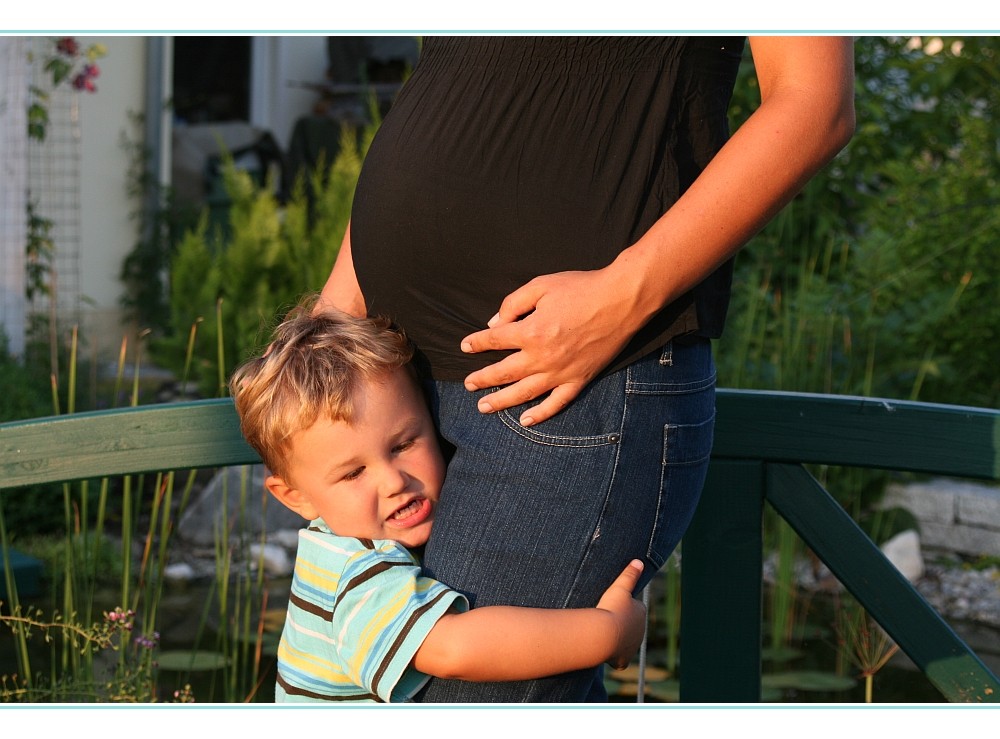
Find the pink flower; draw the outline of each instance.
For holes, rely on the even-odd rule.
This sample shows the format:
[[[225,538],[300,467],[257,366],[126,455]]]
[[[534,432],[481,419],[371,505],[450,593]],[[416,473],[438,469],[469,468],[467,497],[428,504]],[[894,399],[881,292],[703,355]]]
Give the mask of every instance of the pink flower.
[[[72,57],[76,56],[79,51],[79,47],[78,43],[74,37],[62,37],[57,43],[57,51],[67,56]]]

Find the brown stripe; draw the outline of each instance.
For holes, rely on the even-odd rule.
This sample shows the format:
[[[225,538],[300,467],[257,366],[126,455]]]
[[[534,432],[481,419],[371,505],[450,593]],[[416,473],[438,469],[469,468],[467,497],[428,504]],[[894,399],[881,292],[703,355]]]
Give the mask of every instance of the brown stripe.
[[[389,668],[391,662],[399,651],[404,641],[417,621],[437,604],[443,598],[452,591],[442,590],[434,599],[415,611],[412,612],[384,658],[374,676],[372,683],[373,689],[377,694],[380,682]]]
[[[350,580],[347,584],[341,591],[336,600],[333,607],[336,608],[347,593],[371,579],[377,575],[393,567],[400,566],[413,566],[411,562],[393,562],[381,561]]]
[[[346,695],[332,695],[319,693],[295,686],[288,683],[279,672],[276,681],[285,691],[288,695],[296,695],[324,701],[347,701],[370,700],[377,702],[384,702],[378,695],[370,693],[361,693]]]
[[[289,601],[302,610],[319,617],[329,622],[332,622],[333,616],[333,611],[324,609],[320,606],[302,598],[294,593],[289,593]]]

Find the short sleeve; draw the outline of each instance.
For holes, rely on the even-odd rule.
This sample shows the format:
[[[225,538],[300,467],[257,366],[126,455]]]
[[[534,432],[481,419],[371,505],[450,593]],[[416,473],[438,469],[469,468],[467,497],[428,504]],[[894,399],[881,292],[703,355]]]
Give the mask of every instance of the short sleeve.
[[[405,702],[430,679],[412,667],[413,658],[433,626],[449,609],[468,610],[468,604],[464,596],[435,580],[425,577],[412,555],[396,542],[377,541],[374,550],[361,551],[349,560],[340,580],[331,627],[340,662],[346,676],[385,702]]]

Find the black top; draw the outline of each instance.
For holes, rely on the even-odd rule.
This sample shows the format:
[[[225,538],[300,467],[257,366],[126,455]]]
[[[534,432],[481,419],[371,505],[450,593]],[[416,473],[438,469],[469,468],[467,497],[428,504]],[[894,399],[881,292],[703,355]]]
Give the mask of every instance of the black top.
[[[359,179],[352,215],[352,248],[355,270],[370,313],[386,315],[400,324],[426,356],[436,379],[456,380],[497,359],[494,352],[467,356],[458,349],[462,337],[484,328],[505,295],[542,273],[602,268],[645,233],[693,181],[728,137],[726,113],[743,47],[743,38],[679,37],[431,37],[426,39],[419,63],[377,133]],[[732,278],[729,262],[698,286],[655,316],[624,349],[611,368],[621,367],[680,334],[717,337],[722,330]]]

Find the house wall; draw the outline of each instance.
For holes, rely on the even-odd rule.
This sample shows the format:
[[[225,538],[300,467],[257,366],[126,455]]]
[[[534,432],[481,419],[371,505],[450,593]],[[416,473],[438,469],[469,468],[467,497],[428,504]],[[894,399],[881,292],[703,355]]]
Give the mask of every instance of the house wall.
[[[25,310],[25,289],[24,236],[26,231],[27,147],[27,116],[29,73],[26,57],[27,48],[24,39],[15,37],[0,37],[0,330],[8,340],[7,350],[16,357],[24,352]]]
[[[101,70],[96,93],[80,96],[81,155],[80,177],[81,227],[80,254],[80,292],[84,299],[82,312],[83,334],[99,357],[115,356],[125,333],[130,331],[122,323],[119,303],[124,288],[118,277],[123,260],[136,244],[139,226],[130,219],[129,213],[140,206],[127,195],[128,154],[122,146],[122,137],[128,135],[134,139],[142,134],[141,128],[137,131],[129,119],[130,113],[143,114],[145,96],[146,38],[138,36],[110,36],[106,37],[78,37],[84,47],[100,42],[107,47],[107,55],[98,62]]]
[[[141,204],[128,194],[129,153],[122,145],[123,136],[140,142],[144,130],[130,119],[131,114],[144,114],[147,97],[147,36],[77,36],[82,49],[97,43],[105,45],[108,54],[97,62],[101,70],[95,94],[79,94],[80,167],[79,196],[79,277],[73,284],[79,295],[79,314],[85,354],[107,360],[116,359],[123,336],[133,337],[141,327],[125,326],[119,304],[124,288],[119,278],[122,263],[139,239],[138,224],[130,216]],[[270,130],[283,148],[288,145],[296,120],[310,113],[318,94],[297,84],[323,82],[328,62],[325,36],[255,37],[252,49],[251,98],[251,124]],[[23,270],[22,259],[13,268],[5,262],[4,313],[0,320],[20,335],[23,322],[23,288],[15,289],[13,272]],[[165,114],[168,124],[155,148],[169,162],[169,111]],[[164,66],[169,69],[171,43],[165,45]],[[24,248],[11,246],[3,251],[22,255]],[[22,233],[22,223],[9,223],[12,232]],[[21,126],[8,115],[2,125]],[[165,79],[164,97],[169,99],[170,81]],[[5,193],[19,193],[24,187],[6,188]],[[13,42],[5,42],[7,50],[13,52]],[[20,214],[24,209],[16,204],[12,208]],[[24,285],[20,275],[16,285]]]
[[[324,82],[327,69],[327,36],[261,36],[253,39],[251,56],[252,66],[250,123],[272,132],[281,147],[287,150],[295,124],[301,117],[311,113],[318,96],[317,91],[306,88],[304,84],[319,84]]]

